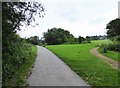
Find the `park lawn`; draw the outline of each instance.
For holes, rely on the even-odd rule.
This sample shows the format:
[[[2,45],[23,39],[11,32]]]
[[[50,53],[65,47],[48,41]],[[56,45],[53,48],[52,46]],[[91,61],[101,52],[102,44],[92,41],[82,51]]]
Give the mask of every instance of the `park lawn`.
[[[13,86],[17,86],[14,88],[18,88],[16,87],[20,88],[21,85],[21,87],[25,86],[26,80],[26,75],[27,77],[29,70],[30,72],[30,69],[33,64],[35,60],[35,58],[37,54],[37,47],[35,45],[31,45],[31,53],[28,58],[29,58],[22,66],[20,69],[15,72],[14,77],[7,81],[3,86],[6,87],[8,86],[8,88],[13,88]]]
[[[102,50],[100,47],[98,50],[99,54],[100,53],[107,57],[108,57],[116,61],[119,61],[120,63],[120,59],[119,56],[120,58],[120,53],[119,52],[111,51],[108,50],[107,53],[103,53],[101,52]]]
[[[111,40],[107,39],[103,40],[92,40],[92,42],[100,45],[103,44],[108,44],[112,42]]]
[[[45,47],[47,48],[57,55],[60,58],[73,70],[83,79],[90,85],[95,86],[118,86],[119,83],[118,82],[119,76],[118,78],[118,73],[119,71],[115,69],[111,68],[111,66],[110,66],[100,59],[92,55],[89,51],[93,48],[97,46],[102,41],[92,41],[92,43],[86,44],[80,44],[58,45],[50,45]]]
[[[108,57],[116,61],[119,61],[120,63],[120,59],[119,56],[120,58],[120,53],[113,51],[108,50],[107,53],[102,53],[101,50],[102,52],[102,48],[100,48],[99,47],[98,52],[106,56],[107,57]],[[108,44],[113,42],[108,39],[107,39],[105,40],[91,41],[99,45],[104,44]]]

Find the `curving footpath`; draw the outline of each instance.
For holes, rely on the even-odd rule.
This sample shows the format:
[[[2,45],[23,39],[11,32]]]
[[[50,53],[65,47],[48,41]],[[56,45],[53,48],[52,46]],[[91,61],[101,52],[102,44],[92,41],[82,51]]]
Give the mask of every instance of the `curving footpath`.
[[[30,86],[90,86],[86,83],[74,72],[62,61],[54,54],[52,52],[45,48],[40,46],[37,46],[38,50],[38,51],[34,67],[30,76],[27,80],[27,84]]]
[[[99,53],[97,50],[99,47],[95,47],[97,48],[94,48],[90,50],[91,54],[92,54],[97,57],[101,59],[107,63],[114,68],[119,69],[120,67],[120,63],[119,63],[116,61],[112,60],[112,59],[105,56]]]

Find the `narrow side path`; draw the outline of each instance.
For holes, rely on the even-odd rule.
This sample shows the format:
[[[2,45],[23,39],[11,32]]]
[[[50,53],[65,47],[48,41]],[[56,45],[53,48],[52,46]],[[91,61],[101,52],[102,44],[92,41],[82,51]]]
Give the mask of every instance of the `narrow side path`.
[[[90,86],[87,84],[74,72],[62,61],[54,54],[50,51],[47,49],[43,47],[37,46],[38,50],[37,56],[36,58],[35,65],[32,71],[32,73],[28,79],[27,82],[29,86]]]
[[[116,61],[112,60],[112,59],[105,56],[99,53],[97,50],[99,47],[95,47],[97,48],[94,48],[90,50],[91,54],[92,54],[99,58],[103,60],[114,68],[119,69],[120,67],[120,63],[119,63]]]

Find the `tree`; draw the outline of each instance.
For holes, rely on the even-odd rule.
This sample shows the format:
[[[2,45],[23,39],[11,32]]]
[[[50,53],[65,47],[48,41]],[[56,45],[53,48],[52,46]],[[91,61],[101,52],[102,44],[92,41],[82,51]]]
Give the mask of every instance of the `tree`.
[[[23,40],[15,33],[19,30],[20,30],[20,26],[22,26],[24,22],[27,25],[31,25],[29,24],[33,21],[35,21],[35,15],[39,14],[40,17],[44,16],[43,15],[44,9],[41,3],[35,2],[2,2],[2,64],[3,62],[2,67],[3,67],[2,70],[3,70],[2,75],[2,82],[3,84],[9,79],[13,77],[15,72],[29,59],[27,58],[29,55],[31,51],[31,46],[28,44]]]
[[[95,35],[97,36],[91,36],[91,40],[99,40],[100,39],[99,36]]]
[[[39,37],[37,36],[33,36],[29,38],[28,37],[27,41],[33,44],[38,45],[40,41],[39,42]]]
[[[86,41],[89,43],[91,43],[91,37],[90,36],[86,36]]]
[[[40,17],[43,17],[44,15],[44,8],[41,3],[35,2],[3,2],[2,5],[2,14],[3,26],[3,30],[5,25],[3,25],[7,23],[10,24],[12,26],[12,30],[15,32],[18,30],[20,30],[20,25],[21,27],[23,22],[28,25],[31,25],[29,24],[33,21],[35,21],[35,15],[39,14]]]
[[[106,44],[106,48],[109,50],[116,51],[120,52],[120,19],[118,18],[116,19],[115,19],[109,22],[106,27],[107,31],[107,37],[113,41],[115,41],[111,43],[107,45]]]
[[[74,42],[78,44],[79,42],[78,43],[78,38],[74,38]]]
[[[61,28],[51,28],[53,29],[48,29],[48,32],[45,32],[43,35],[47,44],[52,45],[53,43],[53,45],[57,44],[66,43],[73,43],[74,41],[74,37],[71,33],[70,35],[70,32]]]
[[[80,36],[78,38],[78,42],[81,43],[82,43],[83,40],[84,42],[84,38]]]
[[[116,19],[111,21],[107,24],[106,29],[108,29],[107,32],[108,39],[109,38],[111,39],[117,36],[120,36],[120,19],[118,18]]]

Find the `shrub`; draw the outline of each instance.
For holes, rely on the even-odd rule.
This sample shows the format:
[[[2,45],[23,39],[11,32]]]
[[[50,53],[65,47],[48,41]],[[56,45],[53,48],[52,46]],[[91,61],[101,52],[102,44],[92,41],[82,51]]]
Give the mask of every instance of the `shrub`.
[[[120,42],[114,42],[112,43],[106,44],[102,44],[101,43],[100,48],[106,48],[107,50],[116,51],[120,52]]]
[[[27,57],[29,57],[31,53],[32,45],[27,43],[26,42],[26,41],[21,39],[15,35],[14,36],[12,35],[13,36],[9,39],[10,38],[3,38],[7,40],[5,41],[3,41],[3,49],[2,56],[3,60],[1,61],[3,62],[2,66],[3,64],[2,68],[3,66],[2,71],[3,69],[2,75],[3,79],[2,77],[3,83],[4,83],[8,80],[13,77],[15,72],[22,67],[22,66],[29,58]],[[12,37],[12,41],[11,39]]]

